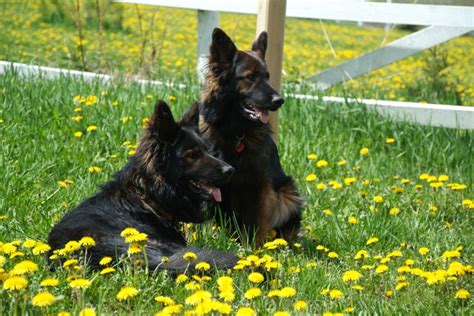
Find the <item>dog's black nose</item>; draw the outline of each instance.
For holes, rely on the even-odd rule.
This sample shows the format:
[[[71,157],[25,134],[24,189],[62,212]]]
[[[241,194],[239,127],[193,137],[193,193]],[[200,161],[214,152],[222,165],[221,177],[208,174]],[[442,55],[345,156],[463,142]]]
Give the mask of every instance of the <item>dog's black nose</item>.
[[[231,177],[232,176],[234,172],[234,168],[232,166],[228,165],[227,166],[223,166],[221,170],[223,174],[224,175],[228,177]]]
[[[275,107],[279,107],[284,104],[284,99],[279,95],[273,95],[272,100],[272,105]]]

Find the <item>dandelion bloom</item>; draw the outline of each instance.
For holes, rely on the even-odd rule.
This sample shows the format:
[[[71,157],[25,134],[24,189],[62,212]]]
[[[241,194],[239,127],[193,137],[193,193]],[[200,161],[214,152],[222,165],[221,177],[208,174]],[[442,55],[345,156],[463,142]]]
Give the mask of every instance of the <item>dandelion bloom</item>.
[[[195,253],[191,252],[187,252],[183,255],[183,259],[187,261],[193,261],[197,259],[197,255]]]
[[[70,313],[66,311],[62,311],[58,313],[57,316],[71,316],[71,313]]]
[[[465,289],[462,289],[458,290],[455,294],[455,298],[462,299],[466,299],[470,297],[470,292]]]
[[[25,260],[18,263],[16,264],[10,272],[11,275],[21,275],[32,272],[38,271],[38,265],[35,263],[29,260]]]
[[[39,255],[44,253],[52,249],[51,248],[48,244],[42,242],[38,242],[35,247],[34,247],[32,251],[34,255]]]
[[[317,160],[316,166],[319,168],[324,168],[328,166],[328,162],[325,160],[319,160],[318,162]]]
[[[247,299],[252,299],[258,297],[262,295],[262,293],[261,289],[254,287],[249,289],[244,293],[244,297]]]
[[[107,256],[103,257],[99,262],[99,265],[103,265],[101,266],[109,264],[112,260],[112,258]]]
[[[250,307],[240,307],[237,311],[236,316],[252,316],[256,315],[256,312]]]
[[[55,299],[54,295],[49,292],[45,291],[43,292],[41,292],[35,295],[32,300],[32,305],[34,306],[41,307],[45,307],[50,305],[54,303]]]
[[[89,236],[83,236],[79,241],[80,245],[86,248],[94,247],[96,244],[93,238]]]
[[[140,233],[133,234],[125,237],[125,242],[129,243],[140,242],[146,241],[148,236],[146,233]]]
[[[348,223],[349,223],[353,225],[357,224],[358,222],[357,218],[353,216],[349,216],[348,219]]]
[[[328,255],[328,257],[333,259],[338,257],[338,254],[335,252],[329,252]]]
[[[290,313],[289,313],[285,311],[278,311],[274,313],[273,316],[290,316]]]
[[[212,298],[212,294],[208,291],[202,290],[198,290],[196,291],[185,299],[185,303],[188,305],[195,305],[204,301],[207,301],[211,299]]]
[[[349,177],[344,179],[344,183],[348,186],[349,186],[356,182],[356,178],[352,177]]]
[[[112,273],[116,271],[115,268],[111,267],[107,267],[103,269],[102,269],[100,273],[102,275],[108,274]]]
[[[353,287],[352,285],[352,289],[356,290],[357,291],[362,291],[364,288],[362,286],[358,285],[354,285]]]
[[[184,282],[188,280],[188,276],[185,275],[185,274],[181,274],[177,276],[175,280],[176,283],[179,284]]]
[[[395,139],[393,138],[386,138],[386,144],[391,144],[395,142]]]
[[[370,150],[366,147],[362,147],[364,148],[361,148],[359,152],[361,156],[362,155],[368,155],[369,151]]]
[[[339,160],[337,163],[338,166],[342,166],[346,165],[347,161],[346,163],[346,160],[342,159],[343,160]]]
[[[91,126],[88,126],[86,130],[89,132],[92,132],[97,130],[97,126],[93,125],[89,125]]]
[[[280,290],[280,297],[292,297],[296,295],[296,290],[293,288],[289,287],[285,287]]]
[[[89,287],[90,287],[91,283],[92,282],[88,280],[83,278],[77,278],[79,279],[72,280],[69,284],[70,287],[75,288],[80,288],[85,289]]]
[[[359,280],[362,276],[362,274],[357,271],[353,270],[349,270],[351,271],[347,271],[344,273],[342,278],[344,282],[355,281]]]
[[[306,181],[308,182],[311,182],[317,180],[317,176],[313,173],[310,173],[312,174],[308,174],[306,177]]]
[[[78,260],[76,259],[70,259],[66,260],[63,264],[64,269],[65,268],[76,265],[78,264]]]
[[[421,254],[419,255],[425,255],[429,253],[430,249],[426,247],[422,247],[417,251]]]
[[[308,154],[307,157],[308,159],[313,160],[317,158],[317,155],[312,153],[313,154]]]
[[[381,196],[375,196],[373,199],[374,202],[377,203],[382,203],[384,200],[385,199]]]
[[[326,189],[326,185],[323,183],[318,183],[316,186],[316,187],[318,190],[322,190]]]
[[[201,271],[206,271],[210,269],[210,264],[209,264],[206,262],[200,262],[195,265],[195,269]]]
[[[156,301],[162,303],[167,306],[173,305],[175,304],[174,300],[167,296],[157,296],[153,299]]]
[[[372,237],[368,239],[366,243],[366,245],[369,245],[377,242],[380,240],[376,237]]]
[[[88,168],[88,172],[91,173],[99,173],[103,170],[99,167],[95,166],[91,166]]]
[[[128,227],[129,228],[125,228],[121,233],[121,236],[125,238],[126,237],[140,233],[139,232],[138,230],[134,228]]]
[[[95,309],[91,308],[85,308],[80,311],[79,316],[96,316],[96,314]]]
[[[117,294],[116,297],[119,301],[123,301],[136,296],[139,292],[139,290],[134,287],[130,286],[125,286],[124,288],[123,286]]]
[[[404,288],[410,284],[407,282],[399,282],[398,284],[397,282],[395,289],[398,291]]]
[[[28,284],[28,280],[26,278],[19,276],[13,276],[6,279],[3,284],[3,288],[7,290],[20,290],[26,288]]]
[[[378,266],[377,267],[375,271],[375,272],[379,274],[385,272],[389,270],[388,266],[383,264],[382,264]]]
[[[253,283],[257,283],[258,284],[263,282],[264,280],[264,276],[260,273],[256,272],[253,272],[248,276],[248,280]]]
[[[400,212],[399,208],[391,208],[389,212],[390,215],[395,216],[399,214]]]
[[[78,138],[82,137],[83,133],[81,131],[77,131],[73,133],[74,137]]]
[[[300,300],[296,302],[295,302],[293,306],[294,310],[299,311],[303,311],[307,309],[308,307],[307,303],[305,301]]]
[[[59,285],[59,280],[55,278],[49,278],[42,280],[40,284],[43,287],[53,287]]]
[[[334,289],[329,291],[329,295],[331,298],[332,299],[338,299],[342,297],[343,295],[344,294],[340,291],[336,289]]]

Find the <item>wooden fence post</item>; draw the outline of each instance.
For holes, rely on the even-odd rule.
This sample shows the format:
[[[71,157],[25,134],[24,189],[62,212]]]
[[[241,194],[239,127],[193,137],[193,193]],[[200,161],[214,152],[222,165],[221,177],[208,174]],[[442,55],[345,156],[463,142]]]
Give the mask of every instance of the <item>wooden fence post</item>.
[[[266,62],[270,75],[270,82],[274,89],[280,92],[282,68],[282,64],[284,36],[286,9],[286,0],[260,0],[257,13],[257,23],[256,30],[257,36],[263,31],[267,31],[268,35],[268,41],[266,55]],[[270,115],[270,124],[273,130],[273,134],[275,141],[277,141],[278,131],[278,112],[272,112]]]
[[[215,11],[211,11],[197,10],[198,22],[198,46],[197,67],[197,71],[199,79],[202,83],[205,73],[205,66],[207,63],[207,58],[209,53],[209,49],[212,39],[212,33],[214,29],[219,26],[219,12]]]

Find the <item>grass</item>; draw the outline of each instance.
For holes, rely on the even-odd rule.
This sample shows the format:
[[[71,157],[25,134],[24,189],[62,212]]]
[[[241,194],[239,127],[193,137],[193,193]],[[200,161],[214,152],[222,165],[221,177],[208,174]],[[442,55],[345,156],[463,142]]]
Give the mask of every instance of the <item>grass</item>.
[[[0,59],[49,66],[142,77],[152,79],[183,78],[194,77],[196,66],[197,20],[195,11],[161,7],[111,3],[104,1],[63,1],[4,1],[0,3],[0,27],[4,30],[0,39]],[[327,94],[344,95],[391,100],[467,105],[474,105],[474,76],[471,70],[474,66],[474,39],[468,35],[445,43],[432,52],[426,51],[329,90]],[[410,33],[404,27],[397,27],[387,32],[378,27],[358,27],[353,23],[334,23],[315,20],[288,18],[286,22],[283,65],[285,83],[302,83],[308,76],[373,50]],[[222,13],[220,17],[220,25],[232,38],[240,49],[248,49],[255,36],[256,16]],[[81,38],[77,26],[77,21],[81,21]],[[100,24],[98,11],[102,12]],[[78,12],[76,3],[81,6]],[[325,32],[331,42],[326,39]]]
[[[281,111],[279,151],[285,170],[295,178],[306,201],[303,220],[306,232],[301,247],[279,247],[275,250],[265,249],[257,252],[235,243],[212,223],[188,227],[190,243],[237,251],[243,255],[271,256],[281,264],[262,285],[251,284],[247,278],[251,269],[232,272],[236,300],[228,303],[234,314],[242,306],[251,307],[260,314],[273,314],[279,310],[295,314],[350,313],[350,309],[362,314],[471,314],[473,300],[454,297],[461,288],[472,292],[473,218],[473,161],[474,135],[472,131],[425,127],[388,121],[358,104],[337,105],[288,98]],[[92,193],[124,165],[140,134],[144,118],[150,114],[155,100],[161,98],[168,100],[177,118],[198,95],[198,87],[188,84],[188,88],[144,87],[119,82],[107,85],[63,78],[56,80],[22,79],[12,73],[0,76],[0,167],[4,178],[0,186],[0,208],[3,221],[0,225],[0,280],[5,281],[17,263],[30,259],[38,265],[38,271],[23,274],[30,281],[26,289],[15,291],[5,289],[5,283],[0,292],[0,314],[55,314],[65,310],[75,315],[85,307],[93,308],[98,314],[153,314],[164,307],[153,299],[158,295],[167,295],[190,312],[197,307],[184,303],[191,293],[189,281],[177,285],[174,278],[165,273],[149,275],[125,263],[116,267],[116,272],[108,275],[85,271],[83,266],[74,273],[65,268],[51,273],[42,255],[35,255],[22,243],[26,240],[45,241],[49,231],[62,215]],[[43,308],[32,306],[33,297],[42,290],[39,282],[48,277],[56,277],[61,283],[48,289],[56,298],[53,304]],[[218,299],[217,278],[224,273],[212,271],[210,281],[195,282]],[[68,283],[71,273],[92,280],[91,286],[84,290],[71,288]],[[120,288],[127,285],[140,290],[135,297],[119,301],[116,296]],[[296,296],[267,298],[270,290],[290,287],[296,290]],[[251,286],[260,288],[264,294],[249,301],[243,295]],[[346,282],[342,278],[344,273],[352,269],[362,274],[361,280]],[[295,311],[292,305],[299,300],[307,302],[308,310]],[[371,257],[361,260],[353,259],[359,250],[366,250]],[[78,96],[92,96],[89,106],[74,100]],[[328,167],[318,168],[317,161],[327,160]],[[336,298],[337,292],[324,293],[326,289],[341,291],[342,297]],[[89,173],[89,166],[100,167],[100,172]],[[370,237],[378,237],[378,242],[366,245]],[[418,252],[423,246],[430,250],[425,256]],[[204,300],[200,308],[211,308],[209,301]],[[399,215],[390,215],[391,208],[399,208]],[[97,131],[86,131],[91,124],[97,126]],[[368,155],[360,155],[361,148],[368,148]],[[452,262],[461,262],[461,268],[455,269]],[[382,197],[383,202],[374,202],[375,195]],[[394,138],[395,142],[387,145],[386,138]],[[425,173],[435,178],[419,179]],[[378,273],[384,264],[389,271]],[[78,114],[84,118],[79,121],[72,120]],[[352,288],[356,284],[364,288],[359,291]],[[82,138],[73,136],[78,131],[83,133]],[[12,244],[17,246],[17,252],[10,250]],[[403,265],[407,273],[397,272]],[[83,112],[73,112],[78,106]],[[60,182],[68,179],[74,183]]]

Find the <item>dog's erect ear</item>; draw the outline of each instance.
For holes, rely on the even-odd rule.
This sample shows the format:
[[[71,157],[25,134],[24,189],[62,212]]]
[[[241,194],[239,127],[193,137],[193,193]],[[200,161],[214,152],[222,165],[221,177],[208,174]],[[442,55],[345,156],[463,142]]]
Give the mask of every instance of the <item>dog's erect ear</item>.
[[[173,117],[172,113],[169,107],[163,100],[159,100],[155,106],[154,112],[150,120],[148,129],[153,135],[158,137],[159,139],[163,141],[172,143],[176,138],[179,132],[179,126],[175,121]]]
[[[235,45],[228,35],[222,30],[218,28],[215,28],[212,35],[212,42],[210,48],[210,61],[211,71],[218,73],[231,67],[233,62],[234,57],[237,52],[237,49]]]
[[[266,51],[267,47],[267,43],[268,37],[267,32],[263,31],[253,43],[252,46],[252,51],[256,52],[263,61],[265,58]]]

